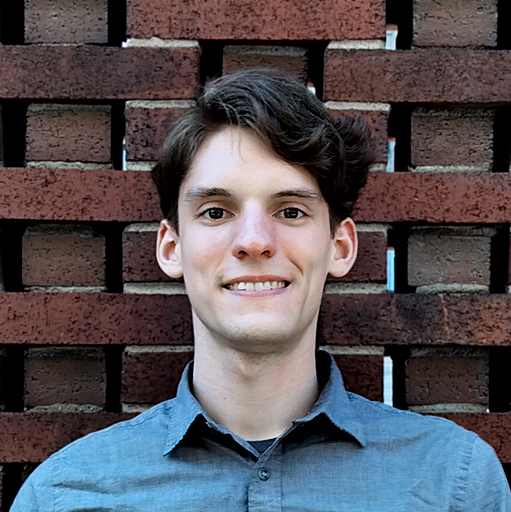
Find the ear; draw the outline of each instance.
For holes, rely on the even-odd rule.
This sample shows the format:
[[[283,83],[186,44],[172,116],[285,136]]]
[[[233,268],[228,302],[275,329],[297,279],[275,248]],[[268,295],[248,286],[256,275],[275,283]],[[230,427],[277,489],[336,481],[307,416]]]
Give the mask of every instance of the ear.
[[[162,220],[158,232],[156,254],[158,263],[163,272],[172,278],[176,279],[182,277],[183,273],[181,261],[181,253],[178,235],[168,220]]]
[[[355,225],[351,218],[345,218],[337,227],[332,237],[333,253],[328,271],[333,277],[342,277],[347,274],[352,267],[356,259],[358,247],[358,240]]]

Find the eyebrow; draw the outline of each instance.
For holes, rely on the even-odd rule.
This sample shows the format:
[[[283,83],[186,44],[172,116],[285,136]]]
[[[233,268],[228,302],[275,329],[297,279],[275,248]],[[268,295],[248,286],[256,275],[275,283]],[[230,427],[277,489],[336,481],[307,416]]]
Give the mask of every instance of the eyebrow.
[[[233,194],[226,189],[218,187],[196,187],[188,191],[185,195],[186,202],[193,202],[214,197],[233,198]],[[309,199],[321,201],[323,200],[322,194],[314,190],[307,188],[299,188],[295,189],[286,189],[272,194],[271,198],[276,199],[289,197],[293,197],[305,199]]]

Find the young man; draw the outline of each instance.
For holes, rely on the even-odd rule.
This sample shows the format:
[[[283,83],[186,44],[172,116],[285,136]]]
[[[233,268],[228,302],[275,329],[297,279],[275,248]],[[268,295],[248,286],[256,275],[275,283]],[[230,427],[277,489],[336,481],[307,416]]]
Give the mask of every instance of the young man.
[[[183,276],[192,307],[196,359],[185,371],[176,398],[155,407],[132,420],[80,439],[49,458],[26,482],[13,507],[13,512],[48,511],[302,511],[511,511],[509,488],[494,451],[475,435],[445,420],[397,410],[346,392],[338,368],[326,352],[316,352],[316,326],[326,275],[343,276],[351,269],[357,253],[357,234],[349,215],[373,157],[366,126],[359,121],[331,119],[323,105],[299,83],[275,71],[254,70],[222,78],[203,90],[196,107],[183,116],[171,131],[153,175],[160,193],[164,218],[158,235],[157,256],[161,268],[172,278]]]

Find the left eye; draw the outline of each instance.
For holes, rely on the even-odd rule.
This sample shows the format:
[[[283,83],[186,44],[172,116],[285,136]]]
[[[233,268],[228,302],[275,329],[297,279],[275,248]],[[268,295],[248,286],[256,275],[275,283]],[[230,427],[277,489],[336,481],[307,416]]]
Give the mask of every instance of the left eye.
[[[202,215],[208,219],[213,220],[217,220],[221,219],[225,217],[227,213],[223,208],[216,207],[214,208],[209,208],[208,210],[204,211]]]
[[[297,208],[293,207],[288,207],[279,212],[281,217],[283,217],[287,219],[296,219],[301,217],[305,214],[304,213],[303,211]]]

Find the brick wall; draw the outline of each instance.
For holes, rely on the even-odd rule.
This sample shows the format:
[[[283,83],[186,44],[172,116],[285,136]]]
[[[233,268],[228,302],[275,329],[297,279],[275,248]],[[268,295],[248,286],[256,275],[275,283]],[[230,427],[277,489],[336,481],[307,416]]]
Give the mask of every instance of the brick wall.
[[[498,0],[280,0],[258,3],[246,0],[26,0],[22,2],[0,0],[0,439],[0,511],[7,511],[19,486],[36,465],[71,440],[125,418],[174,395],[181,370],[193,356],[190,310],[182,282],[168,279],[155,264],[154,249],[160,207],[148,172],[169,127],[193,102],[195,88],[213,76],[261,65],[285,69],[323,99],[333,116],[361,116],[370,123],[379,153],[355,214],[360,234],[360,257],[348,277],[327,282],[320,320],[319,342],[338,361],[349,389],[375,400],[382,400],[384,357],[393,358],[393,404],[402,408],[443,415],[477,432],[493,446],[507,469],[511,463],[511,388],[507,374],[511,362],[510,233],[511,217],[510,134],[511,7]],[[395,250],[395,292],[387,292],[387,249]],[[397,52],[392,43],[397,25]]]

